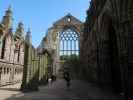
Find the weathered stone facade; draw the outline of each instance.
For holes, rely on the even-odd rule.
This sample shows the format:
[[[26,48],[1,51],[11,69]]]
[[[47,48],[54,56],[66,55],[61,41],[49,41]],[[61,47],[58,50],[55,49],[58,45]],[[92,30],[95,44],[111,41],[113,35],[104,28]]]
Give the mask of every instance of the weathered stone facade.
[[[14,35],[14,32],[13,34],[12,27],[12,13],[11,8],[10,6],[6,12],[5,16],[3,18],[1,23],[0,24],[0,86],[3,85],[12,84],[10,83],[20,82],[22,79],[23,66],[24,56],[24,40],[23,36],[24,34],[23,23],[20,22],[18,25],[17,29]]]
[[[48,66],[51,65],[51,61],[50,57],[51,58],[48,52],[43,50],[42,48],[35,49],[31,42],[31,33],[29,29],[25,37],[25,40],[24,45],[25,43],[24,49],[25,53],[24,51],[24,60],[23,77],[22,81],[21,90],[24,92],[30,91],[34,91],[38,90],[38,86],[41,84],[45,84],[47,82],[49,75],[51,75],[52,72],[48,70],[52,67]]]
[[[47,32],[45,37],[43,39],[41,43],[40,47],[47,51],[48,51],[51,56],[52,62],[52,66],[51,64],[53,72],[54,75],[58,75],[59,73],[60,67],[61,65],[60,56],[59,52],[60,54],[60,47],[59,49],[60,43],[59,36],[61,33],[62,32],[68,29],[71,29],[75,31],[79,34],[79,49],[81,45],[80,42],[82,38],[81,36],[83,32],[83,23],[76,18],[70,14],[67,14],[67,15],[55,22],[51,28],[49,28]]]
[[[22,91],[29,91],[38,90],[38,84],[39,78],[38,80],[39,76],[39,60],[36,49],[35,49],[31,43],[31,34],[30,29],[29,29],[25,37],[25,41],[24,43],[25,45],[24,52],[25,50],[24,55],[24,61],[23,76],[21,88]]]
[[[133,1],[131,0],[91,0],[90,7],[88,11],[87,12],[87,16],[85,24],[83,37],[81,51],[81,60],[85,67],[85,69],[91,69],[95,78],[93,77],[94,80],[97,80],[102,87],[109,87],[113,88],[115,92],[124,92],[128,98],[129,100],[131,97],[130,93],[132,93],[133,87],[133,80],[132,78],[133,72],[132,68],[133,64],[133,57],[132,53],[133,49],[132,45],[133,41],[132,37],[133,29],[133,19],[132,21],[133,13],[133,5],[132,7]]]

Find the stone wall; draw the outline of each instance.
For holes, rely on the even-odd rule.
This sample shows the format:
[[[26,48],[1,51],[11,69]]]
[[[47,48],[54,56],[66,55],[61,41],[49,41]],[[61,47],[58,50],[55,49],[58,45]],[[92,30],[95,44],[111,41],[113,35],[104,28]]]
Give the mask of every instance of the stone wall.
[[[53,72],[54,75],[60,76],[60,72],[62,63],[60,59],[60,34],[64,31],[68,30],[69,29],[75,32],[79,35],[79,49],[81,48],[81,43],[80,41],[82,41],[83,25],[83,23],[79,20],[70,14],[67,14],[67,15],[58,20],[54,23],[52,27],[49,28],[47,32],[45,37],[43,39],[41,43],[41,48],[42,48],[48,51],[51,56],[52,60],[52,64]]]
[[[22,80],[23,69],[24,55],[24,49],[23,51],[24,47],[24,39],[22,35],[22,37],[20,36],[19,38],[19,35],[24,34],[24,32],[22,32],[23,29],[23,24],[21,23],[20,22],[17,29],[19,30],[17,32],[13,33],[12,28],[12,12],[10,7],[9,7],[5,14],[5,16],[3,18],[1,23],[0,24],[0,42],[1,40],[0,45],[0,86],[11,84],[18,82],[21,82]],[[22,25],[22,27],[19,27],[20,24]]]
[[[133,15],[132,16],[133,10],[133,6],[132,8],[133,1],[131,0],[104,0],[100,1],[96,0],[91,0],[90,8],[87,12],[87,16],[86,20],[85,25],[82,44],[81,51],[81,61],[88,69],[88,70],[92,68],[96,68],[95,75],[97,75],[96,79],[100,86],[105,87],[111,88],[116,92],[123,92],[129,96],[130,98],[129,94],[131,93],[133,85],[132,84],[132,59],[132,42],[132,35],[131,35],[133,32],[132,27],[131,29],[133,23],[132,19]],[[82,60],[84,58],[86,60]]]

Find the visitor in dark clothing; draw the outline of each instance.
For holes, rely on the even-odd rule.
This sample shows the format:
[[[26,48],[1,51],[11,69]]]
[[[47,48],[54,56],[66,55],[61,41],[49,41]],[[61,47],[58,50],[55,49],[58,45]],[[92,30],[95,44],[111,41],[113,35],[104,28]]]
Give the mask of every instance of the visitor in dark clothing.
[[[71,80],[69,72],[64,72],[64,80],[65,78],[67,88],[71,87],[70,86],[70,82]]]

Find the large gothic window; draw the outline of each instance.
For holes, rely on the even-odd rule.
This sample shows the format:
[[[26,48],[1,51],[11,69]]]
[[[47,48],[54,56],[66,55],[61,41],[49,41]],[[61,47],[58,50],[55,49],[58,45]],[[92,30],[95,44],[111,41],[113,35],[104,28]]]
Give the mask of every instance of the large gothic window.
[[[63,58],[62,57],[68,56],[66,57],[73,55],[79,55],[79,33],[76,32],[70,29],[68,29],[66,30],[62,32],[61,31],[59,35],[60,45],[60,56],[62,60]]]

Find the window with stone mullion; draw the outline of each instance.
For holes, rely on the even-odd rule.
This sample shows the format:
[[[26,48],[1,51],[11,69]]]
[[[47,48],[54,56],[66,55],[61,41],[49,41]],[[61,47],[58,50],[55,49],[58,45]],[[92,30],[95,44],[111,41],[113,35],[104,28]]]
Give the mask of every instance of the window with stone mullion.
[[[78,45],[79,41],[77,40],[79,40],[79,36],[78,33],[70,29],[66,30],[62,32],[61,32],[59,36],[60,36],[60,56],[64,55],[68,56],[73,55],[73,54],[78,55],[79,49]]]

